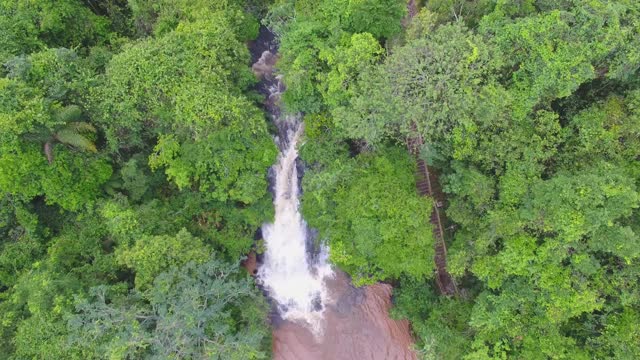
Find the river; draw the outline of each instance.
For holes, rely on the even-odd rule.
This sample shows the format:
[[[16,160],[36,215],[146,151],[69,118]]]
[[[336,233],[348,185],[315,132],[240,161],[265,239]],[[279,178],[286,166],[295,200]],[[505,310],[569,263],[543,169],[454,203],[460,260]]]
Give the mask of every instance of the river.
[[[354,287],[346,274],[332,267],[328,260],[329,248],[313,246],[312,235],[299,210],[300,181],[303,171],[296,151],[305,130],[301,115],[281,113],[279,105],[280,94],[284,91],[282,79],[273,72],[278,58],[276,43],[272,34],[266,28],[261,28],[259,38],[250,45],[253,58],[253,71],[260,80],[258,88],[265,97],[265,106],[279,132],[275,140],[280,150],[278,161],[270,171],[274,196],[275,222],[262,225],[262,233],[265,244],[265,251],[258,261],[257,280],[270,298],[274,309],[272,318],[273,340],[273,358],[280,360],[391,360],[415,359],[416,355],[411,349],[413,343],[408,322],[391,319],[388,313],[391,303],[391,285],[381,284],[359,288]]]

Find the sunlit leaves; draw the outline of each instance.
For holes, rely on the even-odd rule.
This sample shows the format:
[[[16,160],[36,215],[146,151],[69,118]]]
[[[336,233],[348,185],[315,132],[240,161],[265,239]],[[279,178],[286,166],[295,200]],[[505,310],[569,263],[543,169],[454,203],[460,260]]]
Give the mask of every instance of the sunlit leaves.
[[[211,256],[200,239],[192,236],[186,229],[182,229],[179,233],[174,236],[144,236],[136,240],[135,245],[129,248],[121,247],[118,253],[118,259],[136,272],[136,287],[140,289],[145,289],[149,287],[156,276],[167,269],[174,267],[180,267],[191,261],[199,263],[203,262]]]
[[[333,167],[318,173],[310,173],[305,181],[305,192],[303,200],[303,209],[309,223],[321,230],[320,235],[331,244],[331,258],[340,266],[353,275],[357,284],[365,284],[384,279],[395,278],[405,275],[418,279],[429,277],[433,267],[432,262],[423,260],[433,257],[433,241],[429,219],[432,204],[429,199],[420,198],[416,193],[413,177],[413,164],[400,149],[388,149],[384,154],[362,154],[345,168],[337,162]],[[334,178],[331,182],[325,181],[327,177]]]

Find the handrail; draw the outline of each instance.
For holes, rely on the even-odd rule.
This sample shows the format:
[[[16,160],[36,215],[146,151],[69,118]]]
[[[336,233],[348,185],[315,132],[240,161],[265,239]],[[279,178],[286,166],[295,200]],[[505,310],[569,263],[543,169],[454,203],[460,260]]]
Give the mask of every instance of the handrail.
[[[434,260],[436,267],[436,283],[441,293],[445,295],[458,295],[458,289],[454,278],[448,272],[446,267],[447,263],[447,249],[444,237],[444,230],[441,222],[441,218],[438,204],[441,199],[434,199],[432,214],[430,221],[434,227],[433,230],[436,240],[434,244],[435,249]],[[424,143],[421,136],[417,135],[414,137],[409,137],[406,141],[409,152],[414,156],[417,162],[416,170],[417,174],[416,185],[418,193],[422,196],[429,196],[434,198],[432,183],[431,174],[425,161],[420,158],[420,146]],[[435,213],[435,220],[433,218]]]

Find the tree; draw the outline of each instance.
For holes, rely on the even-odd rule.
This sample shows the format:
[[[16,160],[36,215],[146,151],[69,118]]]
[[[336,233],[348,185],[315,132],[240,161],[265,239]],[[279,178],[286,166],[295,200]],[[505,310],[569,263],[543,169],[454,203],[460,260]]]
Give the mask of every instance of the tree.
[[[424,282],[401,273],[399,312],[413,321],[424,357],[485,358],[593,358],[634,357],[637,332],[630,331],[617,342],[609,335],[628,326],[638,311],[637,208],[637,83],[628,76],[638,69],[632,53],[637,43],[627,36],[637,28],[638,7],[628,2],[499,2],[495,4],[476,2],[479,12],[466,20],[480,27],[467,29],[459,23],[445,24],[445,2],[429,3],[433,16],[426,12],[414,22],[403,46],[393,47],[388,57],[362,68],[354,85],[335,108],[330,97],[323,98],[319,113],[307,117],[312,123],[314,144],[306,144],[301,151],[314,170],[307,172],[303,207],[307,219],[331,240],[334,260],[350,272],[359,274],[353,264],[378,264],[371,254],[382,245],[366,248],[359,234],[375,239],[375,222],[366,223],[368,212],[385,213],[362,194],[376,194],[373,187],[362,188],[369,180],[348,157],[360,158],[373,147],[384,158],[389,141],[420,135],[427,145],[421,151],[439,170],[449,199],[446,213],[457,229],[447,252],[449,267],[471,302],[433,299]],[[350,233],[344,229],[361,223],[367,224]],[[334,71],[322,64],[317,73]],[[469,3],[454,2],[467,12]],[[348,209],[338,212],[341,203],[349,204]],[[347,155],[337,144],[350,147]],[[426,301],[434,310],[420,308]],[[332,189],[325,194],[317,189]],[[353,213],[359,220],[350,222]]]
[[[105,42],[110,34],[110,19],[95,14],[79,0],[34,0],[0,1],[0,26],[2,33],[0,40],[0,63],[3,63],[15,55],[27,54],[47,47],[65,47],[70,48],[82,46],[89,46]]]
[[[382,52],[382,48],[375,41],[392,37],[400,32],[400,19],[405,15],[405,7],[402,1],[392,0],[367,0],[361,1],[327,0],[316,2],[295,2],[284,0],[276,3],[268,17],[271,24],[280,36],[281,45],[279,50],[280,56],[278,67],[283,74],[288,89],[283,95],[282,99],[287,110],[293,112],[319,113],[344,101],[345,92],[339,88],[352,86],[350,84],[365,67],[374,63]]]
[[[120,357],[135,356],[141,358],[173,357],[178,359],[211,358],[246,359],[264,359],[268,356],[269,333],[265,323],[267,308],[262,296],[251,284],[248,278],[239,276],[238,266],[224,263],[219,260],[212,260],[200,265],[190,263],[179,269],[173,268],[157,277],[152,288],[143,293],[122,294],[105,287],[92,288],[89,298],[79,298],[76,305],[77,313],[69,321],[72,343],[82,343],[90,345],[109,357]]]
[[[44,152],[50,165],[54,161],[53,146],[53,142],[59,142],[63,144],[69,145],[81,150],[93,152],[97,152],[96,146],[92,140],[86,134],[95,134],[97,130],[94,126],[87,122],[77,121],[81,116],[81,109],[76,106],[71,106],[62,109],[56,115],[61,119],[57,121],[65,123],[51,131],[43,130],[48,135],[37,134],[44,138],[45,142],[43,146]]]
[[[176,28],[180,22],[191,22],[201,20],[206,20],[209,15],[222,12],[226,14],[228,27],[243,40],[253,39],[257,36],[258,24],[252,13],[245,11],[252,1],[244,0],[222,0],[213,2],[201,0],[163,0],[159,1],[141,0],[129,0],[128,4],[131,10],[137,30],[144,34],[153,33],[158,36],[170,32]]]
[[[372,144],[379,143],[389,137],[403,139],[417,131],[426,141],[434,146],[445,143],[444,139],[457,136],[465,136],[474,130],[472,115],[481,85],[489,79],[493,70],[499,66],[499,60],[494,59],[492,47],[481,38],[471,33],[459,24],[441,26],[425,38],[413,40],[394,51],[376,71],[361,79],[360,92],[351,102],[350,106],[337,110],[334,114],[335,125],[352,138],[361,138]],[[459,135],[454,132],[453,128],[463,132]]]
[[[266,322],[267,305],[250,278],[237,267],[221,260],[209,261],[211,253],[235,263],[252,246],[255,229],[273,213],[265,175],[277,152],[253,92],[255,78],[250,70],[246,41],[255,36],[258,24],[242,2],[169,1],[159,2],[130,1],[137,21],[149,11],[155,36],[135,40],[121,37],[134,34],[126,1],[0,1],[0,143],[0,351],[6,359],[46,358],[89,359],[132,357],[228,358],[251,359],[267,358],[270,346]],[[161,145],[175,139],[175,151],[162,152]]]
[[[513,72],[510,80],[515,88],[513,92],[518,100],[514,109],[516,117],[521,117],[540,105],[558,98],[567,97],[583,83],[588,82],[605,73],[610,65],[618,66],[617,56],[627,53],[635,44],[626,42],[626,34],[634,28],[627,14],[637,12],[637,5],[596,1],[589,4],[576,3],[572,7],[556,9],[511,21],[502,18],[505,14],[499,7],[481,26],[480,32],[492,37],[500,50],[512,55],[504,58],[506,65],[517,70]],[[638,62],[632,60],[627,66],[638,69]]]
[[[58,204],[67,209],[76,210],[84,202],[90,202],[96,198],[100,187],[111,175],[111,165],[98,154],[81,154],[74,150],[81,149],[94,153],[98,150],[94,144],[96,128],[84,119],[81,108],[70,101],[81,88],[81,75],[84,69],[75,52],[65,49],[52,49],[33,54],[23,58],[16,58],[7,66],[9,77],[0,79],[0,115],[4,132],[0,136],[0,166],[3,170],[0,176],[0,190],[29,200],[38,195],[45,195],[49,202]],[[53,162],[53,152],[57,148],[58,161]],[[74,147],[64,149],[58,144],[68,144]],[[45,159],[49,160],[50,166],[46,166]]]
[[[277,150],[268,132],[264,114],[244,92],[256,81],[248,66],[249,56],[246,47],[232,25],[234,21],[233,13],[221,12],[210,13],[217,21],[204,20],[184,21],[174,30],[155,38],[149,38],[126,47],[109,62],[103,83],[90,96],[90,113],[105,132],[109,152],[128,158],[132,156],[144,162],[137,165],[158,173],[154,177],[162,182],[165,176],[174,187],[165,186],[163,191],[180,192],[203,206],[194,217],[202,220],[203,239],[219,244],[234,260],[250,248],[256,227],[268,218],[271,213],[267,191],[266,169],[275,161]],[[115,185],[127,186],[125,179],[116,179]]]
[[[179,28],[156,39],[150,38],[126,46],[122,52],[113,57],[107,67],[104,82],[89,93],[88,101],[91,115],[100,126],[104,128],[110,152],[114,152],[147,147],[161,133],[177,133],[185,137],[197,137],[199,129],[193,127],[199,124],[203,125],[215,120],[218,126],[223,125],[225,116],[229,115],[228,110],[216,112],[215,102],[208,102],[209,96],[216,96],[223,106],[229,97],[233,100],[255,80],[248,67],[249,55],[244,45],[228,25],[229,20],[224,13],[212,13],[216,20],[182,24]],[[193,97],[203,95],[204,89],[211,90],[204,99]],[[199,105],[194,105],[193,101],[199,101]],[[200,120],[193,116],[204,116]]]
[[[137,289],[146,289],[152,286],[153,280],[156,276],[170,268],[177,267],[181,267],[189,262],[201,263],[207,260],[210,256],[210,252],[200,239],[192,236],[186,229],[183,229],[174,236],[144,236],[136,241],[134,245],[129,248],[120,245],[117,254],[118,260],[136,272],[135,283]]]
[[[322,81],[324,88],[321,88],[324,101],[329,108],[334,108],[347,105],[349,101],[357,92],[356,82],[364,72],[379,60],[384,51],[376,39],[370,33],[355,33],[342,45],[330,50],[325,50],[320,52],[319,57],[326,62],[330,69],[326,75],[326,79]]]
[[[433,240],[429,219],[432,204],[416,194],[412,161],[399,149],[386,149],[379,154],[362,154],[344,164],[338,161],[330,168],[308,173],[304,179],[303,213],[311,226],[320,229],[320,238],[328,240],[331,250],[331,260],[354,277],[354,284],[361,285],[387,279],[394,279],[404,275],[416,279],[430,278],[434,264],[426,259],[433,259]]]

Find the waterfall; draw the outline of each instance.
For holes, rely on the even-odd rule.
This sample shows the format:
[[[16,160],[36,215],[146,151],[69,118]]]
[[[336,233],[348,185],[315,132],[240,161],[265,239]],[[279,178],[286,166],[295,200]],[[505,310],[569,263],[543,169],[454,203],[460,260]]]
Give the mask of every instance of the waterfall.
[[[279,135],[276,140],[281,152],[277,162],[272,169],[275,179],[273,188],[274,194],[275,217],[274,222],[262,225],[262,233],[266,249],[258,274],[259,283],[267,290],[271,298],[276,301],[279,314],[283,319],[303,322],[311,327],[316,334],[321,333],[322,316],[329,296],[324,280],[332,276],[333,272],[328,262],[328,249],[323,246],[315,254],[309,243],[309,230],[299,211],[299,200],[300,190],[296,160],[298,156],[297,146],[304,128],[299,115],[282,115],[277,107],[280,94],[284,88],[279,78],[273,76],[271,86],[268,87],[268,107],[279,130]],[[257,64],[267,63],[275,56],[266,50]]]

